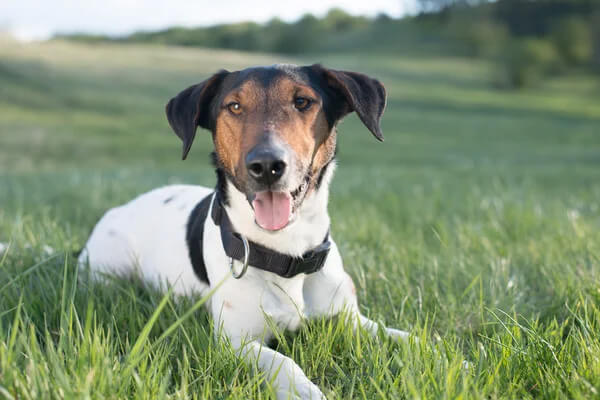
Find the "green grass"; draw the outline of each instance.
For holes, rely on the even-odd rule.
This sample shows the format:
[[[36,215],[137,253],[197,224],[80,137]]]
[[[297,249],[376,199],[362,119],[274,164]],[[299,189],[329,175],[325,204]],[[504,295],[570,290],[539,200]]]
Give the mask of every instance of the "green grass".
[[[378,144],[353,116],[340,125],[339,169],[333,183],[331,200],[332,230],[357,289],[362,309],[371,318],[412,332],[422,340],[405,344],[361,334],[353,337],[343,318],[307,322],[299,333],[282,335],[277,349],[293,357],[330,398],[593,398],[600,389],[600,94],[600,82],[582,74],[549,81],[539,89],[516,92],[492,90],[486,82],[492,66],[472,60],[434,57],[373,56],[335,56],[290,60],[302,63],[314,62],[371,73],[385,82],[390,97],[383,123],[386,143]],[[179,90],[219,69],[288,61],[267,55],[146,46],[77,45],[60,42],[23,46],[7,41],[0,42],[0,241],[9,241],[12,247],[0,259],[0,397],[20,399],[49,398],[270,398],[272,392],[263,377],[241,362],[223,342],[216,340],[206,311],[192,309],[202,298],[175,299],[138,281],[117,278],[101,285],[76,270],[72,252],[79,249],[102,212],[150,188],[176,181],[213,185],[214,174],[209,164],[210,136],[200,132],[187,162],[180,161],[181,143],[168,127],[164,115],[164,102]],[[48,257],[44,244],[60,251]],[[473,365],[467,370],[460,368],[464,359]]]

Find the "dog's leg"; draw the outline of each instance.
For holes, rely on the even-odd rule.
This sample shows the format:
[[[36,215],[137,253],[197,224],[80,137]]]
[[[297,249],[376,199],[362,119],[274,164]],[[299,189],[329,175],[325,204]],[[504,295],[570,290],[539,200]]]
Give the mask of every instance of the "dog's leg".
[[[316,400],[325,399],[325,397],[318,387],[308,379],[301,368],[290,358],[270,348],[256,340],[245,342],[239,339],[233,339],[231,342],[235,349],[239,351],[244,360],[251,365],[256,365],[260,371],[264,372],[274,388],[276,392],[277,399],[281,400],[288,399],[311,399]]]
[[[408,332],[392,328],[388,328],[369,319],[360,313],[354,284],[350,276],[344,271],[341,257],[336,245],[332,241],[332,246],[329,254],[327,263],[322,270],[307,277],[305,283],[304,294],[309,316],[332,316],[346,310],[349,314],[354,328],[362,327],[372,335],[376,335],[380,329],[392,338],[406,340],[409,336]]]
[[[267,381],[271,382],[278,399],[323,399],[323,395],[317,386],[310,381],[301,368],[290,358],[262,344],[271,337],[271,333],[262,301],[263,295],[243,295],[247,293],[258,293],[257,288],[253,286],[255,281],[245,276],[243,280],[236,280],[230,279],[212,296],[210,307],[216,333],[219,332],[228,338],[232,346],[244,361],[266,374]]]
[[[394,339],[398,339],[407,340],[410,334],[405,331],[386,327],[371,320],[366,317],[356,310],[353,316],[354,316],[353,321],[355,330],[359,326],[360,326],[369,332],[373,336],[377,335],[378,330],[381,329],[390,337]]]

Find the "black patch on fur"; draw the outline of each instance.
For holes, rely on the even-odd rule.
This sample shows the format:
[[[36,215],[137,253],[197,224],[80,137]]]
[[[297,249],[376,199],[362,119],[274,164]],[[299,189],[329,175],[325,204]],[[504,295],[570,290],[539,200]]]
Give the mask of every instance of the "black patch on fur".
[[[217,177],[216,189],[215,189],[222,204],[225,205],[229,205],[229,199],[227,187],[227,179],[233,180],[222,166],[219,159],[217,154],[214,151],[210,154],[211,158],[211,162],[215,168],[215,172]]]
[[[181,92],[167,103],[166,108],[167,119],[174,132],[179,136],[183,143],[183,148],[182,159],[186,158],[196,134],[197,126],[210,130],[214,130],[214,116],[211,112],[213,99],[220,93],[220,86],[223,81],[229,74],[226,70],[221,70],[210,78],[198,84],[189,87]]]
[[[208,195],[195,206],[191,214],[187,225],[186,240],[188,247],[189,256],[195,273],[200,280],[210,285],[203,256],[203,238],[204,228],[210,206],[212,195]]]
[[[245,82],[249,80],[253,80],[264,88],[268,88],[278,77],[286,74],[288,72],[276,67],[252,67],[238,72],[240,73],[236,77],[236,79],[233,87],[237,88]]]
[[[377,80],[363,74],[347,71],[340,71],[326,68],[318,64],[297,68],[304,73],[305,78],[312,88],[319,92],[323,100],[325,115],[331,129],[335,128],[337,122],[350,112],[356,112],[362,122],[378,140],[383,141],[383,136],[380,126],[380,120],[386,106],[386,92],[384,86]]]
[[[172,201],[173,200],[175,196],[171,196],[167,198],[163,201],[163,205],[164,203],[165,205]]]

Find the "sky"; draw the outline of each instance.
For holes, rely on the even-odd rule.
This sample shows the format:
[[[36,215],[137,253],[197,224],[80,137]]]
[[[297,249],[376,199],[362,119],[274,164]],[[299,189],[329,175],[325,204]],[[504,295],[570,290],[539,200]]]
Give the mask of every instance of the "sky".
[[[293,1],[245,0],[59,0],[0,0],[0,31],[5,31],[22,40],[40,40],[48,38],[57,33],[91,33],[115,35],[123,35],[139,30],[158,30],[173,26],[203,26],[223,23],[245,21],[265,22],[276,16],[288,21],[293,21],[308,12],[321,16],[334,7],[339,7],[352,14],[373,16],[383,12],[395,17],[415,12],[415,0],[298,0]]]

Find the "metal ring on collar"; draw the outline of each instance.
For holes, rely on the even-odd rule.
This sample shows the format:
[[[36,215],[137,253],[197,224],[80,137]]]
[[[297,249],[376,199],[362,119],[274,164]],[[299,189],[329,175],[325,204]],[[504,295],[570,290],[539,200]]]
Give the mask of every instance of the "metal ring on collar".
[[[249,244],[247,240],[244,236],[240,235],[240,237],[243,243],[244,247],[244,253],[243,266],[241,272],[238,274],[236,274],[233,267],[234,265],[234,261],[233,257],[230,257],[230,268],[233,278],[238,279],[242,278],[245,274],[247,271],[249,259],[249,255],[250,251]]]

